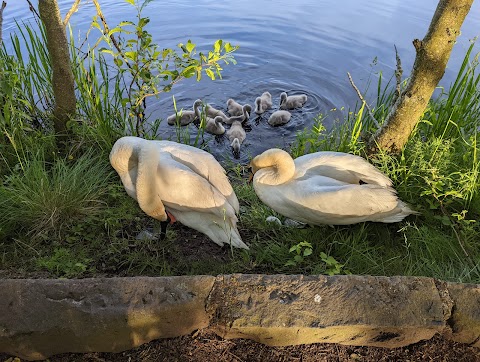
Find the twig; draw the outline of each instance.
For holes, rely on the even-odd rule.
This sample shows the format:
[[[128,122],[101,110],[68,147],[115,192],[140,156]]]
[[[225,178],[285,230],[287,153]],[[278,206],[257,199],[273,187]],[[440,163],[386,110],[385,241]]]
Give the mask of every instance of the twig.
[[[37,18],[40,19],[40,15],[39,14],[33,5],[30,0],[27,0],[27,1],[29,5],[29,10],[36,15]]]
[[[403,70],[401,64],[401,60],[398,53],[396,46],[394,45],[396,57],[396,68],[395,72],[396,82],[396,88],[394,96],[392,102],[393,105],[400,96],[401,92],[401,80],[403,72]]]
[[[75,1],[71,8],[66,15],[63,21],[65,28],[68,23],[70,18],[73,14],[74,13],[78,10],[79,5],[81,1],[82,0],[75,0]]]
[[[2,42],[2,38],[3,20],[3,11],[7,5],[7,4],[4,0],[0,9],[0,45]]]
[[[358,96],[365,106],[366,107],[370,117],[377,128],[380,128],[380,126],[378,122],[374,116],[368,104],[357,87],[354,83],[352,78],[349,72],[347,72],[348,77],[350,82],[352,86],[356,92]]]
[[[108,36],[109,30],[110,32],[108,25],[99,5],[98,0],[92,0],[96,8],[97,12],[97,14],[102,22],[102,23],[104,27],[104,34]],[[112,33],[110,36],[109,36],[113,44],[121,56],[123,57],[123,54],[121,49],[117,41],[114,37]],[[127,66],[129,66],[130,68],[130,66],[127,62]]]

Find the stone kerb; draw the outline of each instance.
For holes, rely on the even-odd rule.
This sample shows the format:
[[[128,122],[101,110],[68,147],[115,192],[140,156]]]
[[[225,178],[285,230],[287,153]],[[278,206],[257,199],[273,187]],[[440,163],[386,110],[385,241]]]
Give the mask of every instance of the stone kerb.
[[[430,338],[436,333],[442,333],[448,338],[480,347],[480,287],[475,285],[447,283],[429,278],[406,277],[259,275],[234,274],[214,277],[209,276],[148,277],[85,279],[71,280],[19,279],[0,280],[0,352],[5,352],[29,360],[44,359],[55,354],[69,352],[116,352],[133,348],[154,339],[181,336],[191,333],[195,330],[208,328],[225,338],[248,338],[270,345],[288,345],[323,342],[388,347],[399,347]]]

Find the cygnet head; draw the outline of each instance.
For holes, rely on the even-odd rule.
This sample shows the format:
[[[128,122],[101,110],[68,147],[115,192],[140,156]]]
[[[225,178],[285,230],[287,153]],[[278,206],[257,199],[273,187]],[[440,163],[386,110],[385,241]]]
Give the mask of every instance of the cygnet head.
[[[280,104],[282,104],[287,98],[287,94],[286,92],[282,92],[280,96]]]
[[[232,141],[231,146],[233,150],[234,155],[238,156],[240,152],[240,148],[241,144],[238,138],[236,138]]]

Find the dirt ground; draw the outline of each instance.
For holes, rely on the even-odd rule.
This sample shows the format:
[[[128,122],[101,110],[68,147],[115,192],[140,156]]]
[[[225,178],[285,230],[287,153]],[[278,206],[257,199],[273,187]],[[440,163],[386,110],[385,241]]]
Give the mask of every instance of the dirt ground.
[[[119,353],[62,354],[50,358],[49,362],[153,362],[157,361],[180,362],[208,362],[212,361],[239,362],[311,362],[315,361],[342,362],[395,362],[399,361],[410,362],[422,361],[449,362],[480,362],[480,349],[446,340],[438,335],[429,340],[402,348],[390,349],[371,347],[361,347],[345,346],[334,344],[317,344],[282,347],[269,347],[246,339],[225,340],[210,332],[203,331],[187,336],[153,341],[135,349]],[[0,362],[8,361],[9,356],[0,354]]]

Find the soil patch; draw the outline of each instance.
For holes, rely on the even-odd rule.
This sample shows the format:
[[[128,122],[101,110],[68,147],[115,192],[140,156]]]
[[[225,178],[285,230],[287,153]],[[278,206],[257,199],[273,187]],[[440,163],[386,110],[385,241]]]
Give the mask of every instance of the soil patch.
[[[225,340],[208,331],[202,331],[187,336],[157,340],[128,351],[117,353],[62,354],[50,358],[49,362],[137,362],[141,361],[198,362],[218,361],[233,362],[264,362],[268,361],[283,362],[289,361],[304,362],[324,361],[329,362],[396,362],[400,361],[470,362],[480,362],[480,349],[464,344],[449,341],[438,335],[427,341],[423,341],[406,347],[391,349],[372,347],[362,347],[346,346],[335,344],[317,344],[281,347],[271,347],[246,339]],[[0,361],[5,362],[9,356],[0,353]]]

